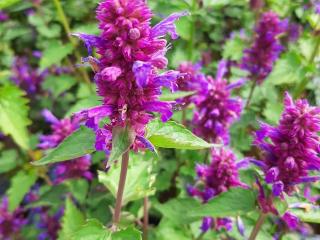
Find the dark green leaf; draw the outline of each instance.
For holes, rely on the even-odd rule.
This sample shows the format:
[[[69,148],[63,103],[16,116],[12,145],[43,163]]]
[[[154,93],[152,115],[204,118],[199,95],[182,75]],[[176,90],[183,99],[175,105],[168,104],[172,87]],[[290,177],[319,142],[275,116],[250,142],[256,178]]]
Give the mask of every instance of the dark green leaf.
[[[7,151],[3,151],[0,157],[0,173],[3,173],[11,170],[17,166],[17,152],[14,150],[5,150]]]
[[[30,189],[35,182],[37,178],[36,172],[35,171],[31,171],[27,172],[28,171],[21,170],[11,179],[11,183],[10,187],[7,192],[7,193],[9,200],[9,211],[13,211],[19,206],[25,195]]]
[[[112,149],[109,157],[109,161],[113,161],[118,160],[121,158],[122,154],[126,152],[131,146],[133,143],[135,139],[135,134],[133,130],[128,126],[127,126],[123,128],[121,127],[114,127],[112,131]]]
[[[91,153],[95,151],[94,145],[95,141],[95,135],[93,131],[87,127],[81,126],[78,130],[68,137],[47,155],[38,161],[32,162],[32,164],[37,166],[64,161],[74,159]]]
[[[71,179],[69,180],[64,182],[69,188],[71,193],[72,193],[76,200],[82,203],[85,201],[88,192],[89,186],[89,184],[87,180],[83,179]]]
[[[187,149],[194,150],[199,149],[210,148],[218,145],[216,145],[207,143],[207,142],[196,136],[182,125],[172,121],[169,121],[164,123],[158,119],[155,119],[148,124],[147,129],[147,137],[151,143],[155,146],[164,148]]]

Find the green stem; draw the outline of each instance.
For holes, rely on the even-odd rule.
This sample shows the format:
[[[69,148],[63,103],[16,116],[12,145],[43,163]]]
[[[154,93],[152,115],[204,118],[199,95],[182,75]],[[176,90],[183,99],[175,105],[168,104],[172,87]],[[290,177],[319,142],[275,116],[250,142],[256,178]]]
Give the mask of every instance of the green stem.
[[[143,212],[144,215],[143,220],[143,240],[147,240],[148,238],[148,227],[149,221],[148,204],[148,197],[146,196],[145,198],[144,196]]]
[[[129,160],[129,150],[122,155],[121,169],[119,181],[118,185],[118,189],[117,193],[115,209],[113,219],[113,226],[116,230],[118,223],[119,225],[120,220],[122,204],[122,200],[124,191],[127,173]]]
[[[188,44],[188,58],[191,62],[193,60],[193,56],[195,32],[195,27],[196,19],[194,15],[195,12],[197,8],[197,0],[193,0],[192,2],[191,11],[191,19],[190,36],[190,40]]]
[[[202,232],[196,239],[197,240],[201,240],[202,239],[206,232]]]
[[[247,109],[249,107],[253,94],[257,84],[257,82],[255,79],[254,81],[250,90],[250,91],[246,104],[245,109]]]
[[[252,231],[248,240],[255,240],[265,220],[267,216],[267,214],[261,212],[259,217],[253,230]]]
[[[77,41],[70,35],[72,34],[70,26],[68,21],[61,4],[60,0],[53,0],[56,8],[57,9],[57,13],[66,33],[69,40],[74,47],[76,49],[77,46]],[[84,82],[88,85],[91,91],[95,91],[94,90],[92,87],[90,79],[88,74],[84,69],[80,68],[78,68],[79,73],[80,73],[83,78]],[[79,52],[75,49],[75,57],[76,55],[77,62],[81,62],[81,56]]]

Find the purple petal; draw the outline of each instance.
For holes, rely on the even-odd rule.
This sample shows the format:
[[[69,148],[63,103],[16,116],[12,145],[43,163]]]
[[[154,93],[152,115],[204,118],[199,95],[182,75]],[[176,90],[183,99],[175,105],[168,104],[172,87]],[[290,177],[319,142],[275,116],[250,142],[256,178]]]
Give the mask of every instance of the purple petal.
[[[133,65],[133,70],[136,80],[137,85],[141,88],[144,88],[149,82],[149,77],[152,71],[152,65],[149,63],[140,61],[136,61]]]
[[[155,112],[159,112],[161,115],[161,120],[164,122],[170,119],[172,115],[172,108],[171,104],[167,102],[163,102],[153,101],[154,102],[149,102],[144,104],[144,107],[146,111]]]
[[[243,79],[240,79],[237,81],[228,85],[226,89],[228,90],[232,90],[233,89],[238,88],[245,84],[247,80],[242,78]]]
[[[273,167],[271,168],[267,171],[265,179],[267,183],[272,183],[276,181],[278,177],[280,172],[278,168],[277,167]]]
[[[150,151],[155,152],[155,148],[151,142],[145,138],[141,136],[137,135],[136,138],[137,140],[144,144],[144,146],[150,150]]]
[[[151,37],[155,38],[156,37],[162,37],[169,33],[172,39],[176,39],[179,37],[176,31],[175,21],[179,19],[180,17],[189,15],[189,12],[185,11],[184,12],[174,13],[169,16],[154,26],[151,31]]]
[[[113,66],[115,67],[108,67],[104,68],[101,72],[102,79],[105,81],[109,81],[111,82],[117,80],[117,79],[121,74],[122,72],[121,68],[117,67]]]
[[[225,60],[221,60],[218,65],[218,67],[216,75],[216,80],[218,81],[223,79],[223,78],[227,72],[227,61]]]
[[[42,116],[44,117],[47,122],[54,124],[59,123],[59,121],[48,109],[44,109],[42,112]]]
[[[238,216],[236,220],[237,227],[239,232],[243,237],[245,233],[245,227],[243,222],[240,216]]]
[[[307,177],[300,177],[298,181],[299,182],[297,182],[293,184],[306,183],[311,182],[315,182],[320,180],[320,176],[309,176]]]
[[[272,191],[274,196],[280,196],[284,189],[284,185],[283,182],[279,181],[275,183],[272,185]]]
[[[101,40],[101,38],[97,36],[93,35],[91,35],[83,33],[73,33],[72,35],[77,37],[81,39],[84,43],[88,51],[88,54],[91,55],[92,55],[92,48],[97,46]]]
[[[180,72],[171,70],[161,74],[154,78],[154,81],[157,86],[161,86],[169,88],[172,92],[176,91],[178,88],[178,86],[176,82],[177,79],[183,75]]]
[[[213,224],[213,222],[214,222],[212,217],[204,217],[202,221],[202,224],[200,228],[202,232],[207,232],[208,230],[212,228]]]
[[[295,230],[298,227],[299,223],[299,218],[291,213],[290,212],[286,212],[282,217],[282,219],[287,225],[291,230]]]

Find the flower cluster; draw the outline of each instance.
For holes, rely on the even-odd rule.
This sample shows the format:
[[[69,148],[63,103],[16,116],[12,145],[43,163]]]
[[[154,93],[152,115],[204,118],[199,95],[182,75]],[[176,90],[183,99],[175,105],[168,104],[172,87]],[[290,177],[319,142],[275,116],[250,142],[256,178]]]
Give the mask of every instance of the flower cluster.
[[[13,75],[11,76],[11,80],[17,85],[23,89],[29,94],[33,94],[37,92],[41,89],[41,84],[47,74],[47,70],[41,71],[37,70],[39,69],[34,69],[33,67],[29,65],[28,60],[26,57],[16,57],[13,63],[12,67],[12,71]]]
[[[6,240],[15,239],[18,237],[19,232],[22,227],[27,223],[27,221],[24,216],[22,208],[18,208],[12,212],[9,211],[8,206],[9,205],[7,196],[6,198],[5,196],[2,200],[0,207],[0,239]]]
[[[58,233],[61,227],[60,224],[61,218],[63,215],[63,211],[62,207],[59,211],[52,216],[47,212],[49,211],[44,211],[40,213],[40,217],[39,221],[36,226],[37,226],[37,228],[41,230],[41,232],[38,237],[38,240],[54,240],[58,238]]]
[[[84,60],[89,62],[95,71],[95,79],[98,93],[102,98],[102,105],[79,113],[78,116],[87,119],[87,125],[96,131],[98,150],[106,150],[110,149],[111,132],[114,127],[130,127],[137,137],[134,143],[134,149],[145,148],[148,143],[144,138],[146,124],[153,118],[152,112],[159,112],[163,121],[168,120],[172,114],[172,105],[168,102],[159,102],[162,87],[168,87],[173,91],[177,89],[176,80],[180,75],[178,71],[169,71],[158,74],[157,70],[166,68],[168,60],[164,57],[167,50],[167,42],[164,38],[168,32],[173,40],[178,37],[174,23],[179,17],[187,15],[187,12],[174,13],[153,27],[149,26],[152,15],[151,11],[143,0],[104,0],[98,5],[97,16],[101,33],[99,37],[80,33],[75,35],[82,39],[87,47],[90,55],[94,46],[100,56],[98,60],[90,56]],[[101,129],[98,125],[99,121],[107,116],[112,120]]]
[[[56,147],[59,144],[67,137],[72,133],[79,128],[79,123],[77,119],[72,119],[66,118],[59,121],[49,110],[44,110],[43,115],[47,122],[51,123],[52,134],[48,135],[42,135],[40,138],[40,142],[39,147],[43,149],[48,149]],[[77,158],[76,159],[56,164],[53,173],[55,179],[55,183],[59,183],[64,181],[66,179],[83,177],[89,180],[91,180],[93,176],[90,171],[91,159],[90,155],[85,155],[85,156]]]
[[[319,138],[318,133],[320,130],[320,108],[310,106],[306,100],[298,100],[294,102],[287,92],[284,99],[284,108],[280,121],[279,126],[275,127],[262,123],[260,129],[256,133],[255,143],[264,153],[264,159],[254,162],[262,168],[265,174],[265,180],[268,184],[272,184],[273,195],[279,196],[284,192],[291,195],[295,189],[295,185],[300,183],[317,181],[320,177],[316,176],[309,176],[309,170],[320,170],[319,143]]]
[[[215,80],[211,76],[207,77],[207,87],[200,90],[194,100],[196,108],[193,119],[194,133],[210,142],[229,144],[229,128],[234,121],[239,118],[242,110],[242,100],[239,98],[231,98],[231,90],[242,85],[243,84],[243,80],[230,84],[223,78],[227,70],[226,61],[221,61],[219,64]]]
[[[201,199],[203,203],[207,202],[211,199],[223,192],[224,192],[233,187],[240,187],[247,188],[247,185],[241,182],[239,178],[238,169],[242,166],[242,162],[236,163],[236,158],[232,151],[226,148],[221,148],[219,149],[213,149],[211,155],[212,159],[210,165],[197,165],[196,170],[198,180],[196,185],[198,187],[188,186],[188,192],[191,196],[195,196]],[[231,219],[226,218],[213,220],[211,217],[204,218],[201,228],[203,232],[209,229],[214,227],[218,230],[225,228],[226,230],[230,230],[232,226]]]
[[[207,89],[207,81],[205,76],[201,71],[201,65],[199,64],[194,64],[191,62],[183,62],[179,65],[178,70],[180,73],[184,73],[185,75],[180,76],[177,80],[178,90],[183,91],[193,91],[197,92],[201,90],[202,89]],[[182,105],[187,106],[192,100],[192,96],[188,96],[181,99],[180,98],[178,102],[182,101],[181,102]]]
[[[287,21],[281,21],[275,13],[271,12],[267,12],[262,15],[261,19],[256,28],[256,35],[253,44],[251,48],[244,51],[244,56],[242,60],[242,68],[250,73],[249,78],[254,81],[255,81],[259,84],[261,84],[265,78],[269,75],[272,70],[274,63],[277,59],[283,48],[279,43],[278,36],[286,31],[287,27]]]

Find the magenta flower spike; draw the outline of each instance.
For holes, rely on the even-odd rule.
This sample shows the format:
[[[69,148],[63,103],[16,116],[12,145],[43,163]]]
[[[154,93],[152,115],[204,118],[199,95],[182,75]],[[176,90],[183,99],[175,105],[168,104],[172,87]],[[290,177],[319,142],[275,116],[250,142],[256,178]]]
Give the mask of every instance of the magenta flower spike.
[[[166,68],[168,61],[165,56],[169,46],[164,38],[168,33],[173,40],[178,37],[174,23],[179,18],[188,14],[187,12],[175,13],[169,16],[152,28],[150,22],[152,14],[144,0],[105,0],[100,2],[96,12],[101,32],[99,36],[88,35],[83,33],[73,34],[84,41],[90,55],[94,47],[99,55],[98,60],[90,56],[85,59],[90,62],[94,69],[98,95],[102,97],[102,105],[79,113],[76,116],[86,120],[86,125],[96,131],[96,150],[111,150],[112,128],[130,126],[137,137],[133,145],[134,150],[148,148],[149,143],[144,139],[146,125],[154,116],[154,112],[160,113],[162,121],[166,121],[172,116],[172,104],[168,102],[160,102],[161,87],[167,87],[173,91],[177,90],[176,80],[181,74],[177,71],[167,71],[160,74],[157,72]],[[97,124],[104,117],[109,117],[111,121],[101,128]]]
[[[272,185],[273,195],[280,196],[284,192],[290,195],[294,192],[296,184],[319,181],[320,176],[309,176],[310,170],[320,170],[319,143],[319,138],[318,133],[320,130],[320,108],[310,106],[307,100],[301,99],[294,101],[288,93],[285,93],[284,102],[284,109],[278,126],[274,127],[261,122],[261,128],[256,133],[255,143],[264,153],[264,157],[259,163],[265,174],[265,179],[267,183]]]
[[[227,145],[229,142],[229,129],[233,122],[239,118],[243,107],[242,100],[239,98],[231,98],[231,91],[235,88],[240,87],[244,82],[243,80],[239,80],[238,82],[230,84],[223,78],[227,70],[227,62],[222,60],[219,64],[217,73],[214,80],[211,76],[207,77],[207,87],[201,89],[193,100],[195,104],[196,108],[193,119],[194,131],[195,134],[203,138],[209,142],[216,143],[223,143]]]
[[[252,81],[256,81],[259,85],[263,82],[272,70],[275,62],[278,58],[283,49],[278,40],[279,35],[285,32],[287,28],[288,22],[286,21],[281,21],[277,15],[277,14],[270,11],[263,14],[255,30],[256,34],[255,36],[253,45],[248,49],[244,50],[244,56],[242,60],[242,69],[249,71],[249,77]]]

